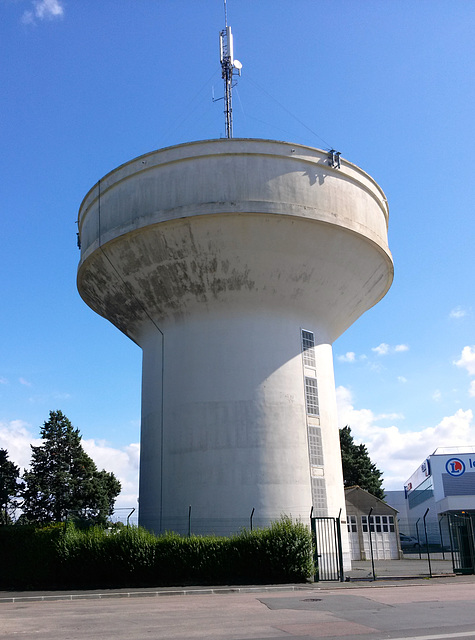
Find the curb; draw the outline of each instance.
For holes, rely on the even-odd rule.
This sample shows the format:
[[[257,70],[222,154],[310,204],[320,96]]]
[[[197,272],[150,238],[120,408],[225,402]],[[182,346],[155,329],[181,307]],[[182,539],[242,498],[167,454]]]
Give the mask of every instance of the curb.
[[[225,594],[248,593],[282,592],[306,590],[316,588],[312,585],[282,585],[280,586],[246,587],[200,588],[172,589],[141,591],[96,592],[67,594],[38,595],[28,596],[24,595],[5,597],[0,597],[0,604],[7,603],[49,601],[68,601],[77,600],[100,599],[130,598],[139,597],[183,596],[196,595],[214,595]]]
[[[376,581],[371,577],[349,577],[343,582],[319,582],[297,585],[293,584],[285,585],[215,587],[203,588],[198,587],[154,589],[150,590],[110,591],[93,591],[81,593],[66,593],[25,595],[25,591],[20,595],[0,596],[0,604],[25,602],[37,602],[112,599],[125,598],[180,596],[267,593],[334,590],[372,587],[409,586],[408,581],[416,584],[440,578],[458,579],[463,576],[452,574],[445,574],[425,575],[401,576],[386,576],[376,577]]]

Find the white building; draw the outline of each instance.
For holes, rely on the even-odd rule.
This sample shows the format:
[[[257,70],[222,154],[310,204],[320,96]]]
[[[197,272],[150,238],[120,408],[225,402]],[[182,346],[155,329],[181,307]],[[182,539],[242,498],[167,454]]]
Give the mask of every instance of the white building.
[[[438,448],[418,467],[405,484],[404,491],[390,491],[386,493],[386,501],[399,511],[399,529],[403,534],[419,537],[421,544],[425,544],[424,515],[429,543],[449,546],[448,516],[459,518],[475,513],[475,447],[467,447],[458,447]]]

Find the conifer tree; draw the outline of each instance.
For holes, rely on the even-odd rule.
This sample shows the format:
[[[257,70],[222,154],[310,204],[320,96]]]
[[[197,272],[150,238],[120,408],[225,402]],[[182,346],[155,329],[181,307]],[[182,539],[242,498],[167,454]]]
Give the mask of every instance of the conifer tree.
[[[13,522],[11,514],[18,505],[16,498],[19,494],[21,486],[18,482],[20,474],[19,468],[13,462],[8,459],[8,453],[6,449],[0,449],[0,525],[10,524]]]
[[[115,500],[120,491],[121,485],[114,475],[103,470],[99,472],[93,460],[87,455],[82,446],[79,430],[74,428],[66,416],[60,411],[52,411],[41,429],[42,446],[31,446],[32,457],[30,470],[24,473],[25,487],[23,493],[23,521],[43,523],[63,521],[69,517],[83,519],[98,523],[105,523],[108,516],[112,514]]]
[[[358,485],[363,489],[381,499],[385,498],[382,487],[383,480],[382,473],[371,460],[366,447],[364,444],[356,445],[351,434],[351,428],[346,426],[340,430],[340,446],[341,450],[344,484],[345,487]]]

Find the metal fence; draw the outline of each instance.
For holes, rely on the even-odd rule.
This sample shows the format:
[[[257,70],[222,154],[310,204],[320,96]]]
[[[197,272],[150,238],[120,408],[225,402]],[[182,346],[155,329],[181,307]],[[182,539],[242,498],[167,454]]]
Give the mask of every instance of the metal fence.
[[[340,517],[336,518],[332,517],[311,517],[311,526],[314,545],[314,560],[316,571],[315,576],[315,580],[328,581],[344,581]]]

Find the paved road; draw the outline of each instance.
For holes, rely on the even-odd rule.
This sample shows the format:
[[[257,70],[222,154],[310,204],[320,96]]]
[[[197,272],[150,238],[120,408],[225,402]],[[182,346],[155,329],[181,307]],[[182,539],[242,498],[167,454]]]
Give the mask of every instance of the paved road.
[[[374,639],[463,640],[475,640],[475,581],[461,578],[444,578],[431,580],[419,580],[414,583],[373,583],[366,585],[311,587],[298,590],[157,597],[138,596],[91,599],[4,602],[0,604],[0,639],[5,640],[31,639],[40,640],[174,640],[268,640],[275,639],[298,640],[324,638],[351,640]]]

